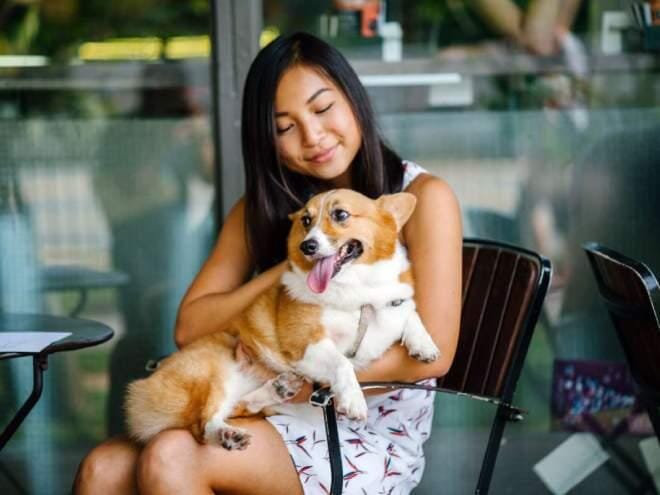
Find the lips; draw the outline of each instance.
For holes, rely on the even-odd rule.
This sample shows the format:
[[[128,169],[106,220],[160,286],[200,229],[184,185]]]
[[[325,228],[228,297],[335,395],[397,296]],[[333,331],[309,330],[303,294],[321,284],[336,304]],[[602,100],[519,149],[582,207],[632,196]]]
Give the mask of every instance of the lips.
[[[318,153],[306,159],[311,162],[319,164],[324,163],[332,159],[336,150],[338,145],[331,146],[333,147],[325,149]]]

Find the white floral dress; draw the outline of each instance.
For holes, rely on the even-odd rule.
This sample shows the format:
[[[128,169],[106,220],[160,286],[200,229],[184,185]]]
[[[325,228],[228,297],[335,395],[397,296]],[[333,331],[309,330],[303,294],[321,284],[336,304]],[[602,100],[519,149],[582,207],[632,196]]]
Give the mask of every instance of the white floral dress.
[[[337,420],[343,463],[343,494],[391,495],[409,494],[421,480],[425,462],[422,446],[430,434],[432,422],[434,393],[422,390],[402,389],[393,392],[367,397],[368,419],[365,424],[358,424],[338,414]],[[331,475],[324,423],[321,409],[308,406],[309,410],[297,415],[278,414],[267,418],[282,436],[298,474],[305,494],[310,495],[330,493]],[[404,161],[404,190],[424,169],[415,163]],[[421,382],[433,385],[434,379]]]

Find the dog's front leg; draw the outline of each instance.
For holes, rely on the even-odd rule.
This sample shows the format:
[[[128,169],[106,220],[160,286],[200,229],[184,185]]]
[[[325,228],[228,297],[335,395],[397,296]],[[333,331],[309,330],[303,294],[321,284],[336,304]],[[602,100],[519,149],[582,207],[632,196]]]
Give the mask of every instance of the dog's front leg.
[[[367,418],[367,407],[365,398],[357,380],[353,366],[347,358],[339,352],[332,340],[326,338],[308,346],[302,359],[295,366],[296,371],[300,374],[320,383],[328,383],[335,396],[337,411],[342,413],[351,419],[365,422]]]
[[[436,360],[440,354],[439,350],[428,333],[417,311],[412,311],[406,323],[403,333],[402,342],[407,348],[411,357],[423,362],[432,362]]]

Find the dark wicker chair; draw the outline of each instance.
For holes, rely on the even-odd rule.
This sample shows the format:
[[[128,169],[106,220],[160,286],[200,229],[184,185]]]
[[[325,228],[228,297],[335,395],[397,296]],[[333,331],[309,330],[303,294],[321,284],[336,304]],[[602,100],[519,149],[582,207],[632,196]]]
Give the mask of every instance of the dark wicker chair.
[[[499,242],[479,240],[465,240],[463,254],[463,296],[461,328],[456,356],[449,373],[437,381],[437,388],[398,382],[371,382],[361,384],[364,389],[377,387],[396,388],[420,388],[466,396],[470,398],[492,403],[496,409],[475,492],[484,495],[488,490],[506,421],[522,420],[523,412],[511,404],[517,382],[550,281],[551,267],[549,260],[533,252]],[[332,472],[331,494],[340,494],[344,485],[335,416],[330,393],[326,387],[313,393],[312,400],[323,407],[324,412]]]
[[[605,304],[623,349],[630,370],[638,389],[638,399],[643,407],[647,410],[657,438],[660,442],[660,323],[658,315],[660,304],[660,288],[657,278],[646,265],[596,243],[591,242],[583,246],[593,270],[601,297]]]

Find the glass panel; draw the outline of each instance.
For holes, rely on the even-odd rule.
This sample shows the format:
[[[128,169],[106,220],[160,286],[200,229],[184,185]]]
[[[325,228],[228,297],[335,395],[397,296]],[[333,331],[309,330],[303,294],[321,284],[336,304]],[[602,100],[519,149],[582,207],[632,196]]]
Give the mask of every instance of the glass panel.
[[[598,295],[581,243],[596,240],[647,263],[658,275],[660,271],[659,159],[660,27],[634,10],[644,2],[524,0],[477,0],[473,2],[378,0],[318,2],[304,11],[295,0],[264,0],[264,25],[273,32],[290,33],[303,28],[322,37],[345,53],[370,93],[384,134],[402,157],[416,161],[445,180],[455,189],[463,210],[465,235],[490,238],[525,246],[548,256],[554,264],[554,279],[517,390],[515,403],[530,410],[529,420],[514,429],[499,457],[492,491],[499,492],[510,486],[525,487],[522,491],[540,492],[545,489],[531,467],[567,437],[571,417],[551,416],[553,383],[566,383],[553,376],[553,366],[565,360],[623,362],[621,350]],[[439,397],[435,420],[436,432],[427,446],[428,459],[443,469],[428,469],[421,493],[434,493],[437,486],[449,486],[452,493],[469,493],[475,486],[482,453],[474,456],[472,447],[484,447],[492,410],[466,405],[462,398]],[[625,491],[625,483],[604,468],[584,481],[585,490]],[[608,385],[606,375],[590,377],[602,393],[626,395]],[[595,415],[604,423],[617,414],[611,410]],[[634,448],[635,436],[622,439]],[[583,397],[579,407],[589,407],[589,401]],[[468,475],[465,460],[473,459]]]
[[[116,337],[101,346],[51,356],[41,399],[1,454],[0,493],[13,493],[18,489],[5,474],[14,474],[17,484],[29,493],[69,493],[79,459],[95,444],[123,429],[122,398],[126,382],[145,375],[145,361],[173,351],[173,327],[178,302],[209,250],[215,236],[213,154],[210,126],[209,37],[209,5],[207,1],[157,2],[148,1],[86,2],[60,0],[45,2],[5,2],[0,8],[0,271],[0,311],[75,315],[108,323]],[[0,414],[3,426],[32,389],[32,370],[29,358],[0,361]]]

